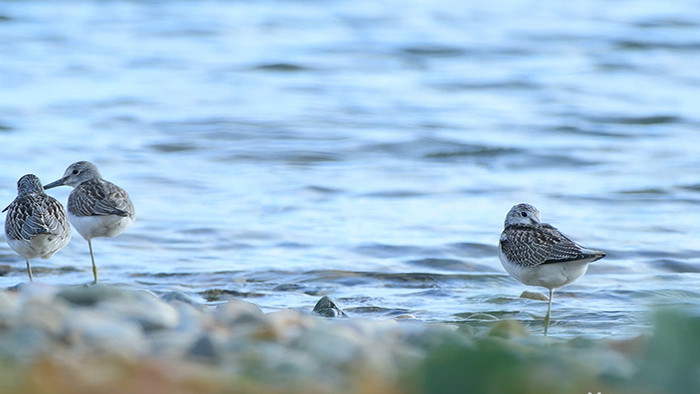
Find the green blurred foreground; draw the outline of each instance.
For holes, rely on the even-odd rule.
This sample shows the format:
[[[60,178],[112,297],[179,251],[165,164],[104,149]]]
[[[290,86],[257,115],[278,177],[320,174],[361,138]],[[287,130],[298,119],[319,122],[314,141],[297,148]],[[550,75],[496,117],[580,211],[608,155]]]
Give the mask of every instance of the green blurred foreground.
[[[194,304],[183,295],[156,296],[148,292],[98,287],[24,294],[0,293],[0,393],[7,393],[275,393],[560,393],[700,393],[700,316],[674,311],[657,312],[652,334],[631,339],[560,339],[531,335],[516,321],[497,321],[488,332],[477,334],[468,326],[351,319],[327,319],[295,311],[284,311],[264,314],[253,304],[237,300],[212,308]]]

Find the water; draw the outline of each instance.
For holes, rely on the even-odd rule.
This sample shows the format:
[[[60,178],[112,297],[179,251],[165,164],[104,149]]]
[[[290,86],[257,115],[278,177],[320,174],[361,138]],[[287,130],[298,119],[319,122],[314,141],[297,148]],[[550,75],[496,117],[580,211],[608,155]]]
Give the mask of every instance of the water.
[[[463,322],[486,328],[493,319],[515,318],[540,331],[546,302],[518,298],[527,287],[510,278],[500,266],[496,247],[506,212],[516,203],[528,201],[540,209],[544,218],[585,246],[608,252],[581,280],[555,293],[552,335],[630,336],[646,330],[650,307],[673,305],[695,307],[700,299],[700,209],[698,92],[700,88],[700,10],[693,1],[551,2],[512,0],[497,5],[444,1],[380,2],[362,1],[183,1],[161,2],[99,1],[66,2],[11,1],[0,4],[0,151],[4,162],[0,180],[0,200],[10,204],[18,177],[34,172],[46,183],[59,178],[68,164],[82,159],[95,162],[105,177],[128,190],[136,206],[137,222],[116,239],[95,239],[94,247],[102,281],[164,292],[180,290],[212,305],[239,296],[270,310],[290,307],[308,311],[323,294],[332,297],[352,316],[383,318],[410,315],[425,321]],[[88,247],[76,232],[69,246],[50,260],[32,262],[38,281],[52,284],[82,284],[91,280]],[[0,263],[14,268],[0,280],[2,288],[26,281],[23,261],[2,243]],[[50,193],[65,202],[71,189],[59,187]]]

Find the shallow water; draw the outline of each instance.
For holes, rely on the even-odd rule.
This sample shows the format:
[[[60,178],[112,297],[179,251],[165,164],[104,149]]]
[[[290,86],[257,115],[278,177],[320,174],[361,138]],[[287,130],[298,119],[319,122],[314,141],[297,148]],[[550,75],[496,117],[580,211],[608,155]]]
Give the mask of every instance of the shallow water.
[[[605,250],[609,257],[593,264],[585,278],[555,293],[552,335],[629,336],[647,329],[649,308],[671,304],[695,308],[700,300],[700,244],[699,116],[700,11],[693,2],[542,2],[509,0],[498,7],[452,1],[404,3],[401,9],[385,1],[299,1],[243,2],[203,1],[146,2],[118,1],[71,2],[13,1],[0,4],[0,150],[3,158],[0,199],[10,204],[18,177],[30,172],[50,183],[74,160],[93,160],[106,178],[129,190],[137,211],[137,223],[119,238],[94,240],[102,282],[144,287],[157,292],[180,290],[213,304],[239,296],[270,310],[290,307],[308,311],[323,294],[334,298],[350,315],[381,318],[408,315],[427,321],[463,322],[481,327],[496,319],[514,318],[540,331],[546,302],[518,298],[528,288],[509,277],[499,264],[496,247],[505,214],[514,203],[531,202],[547,220],[585,246]],[[91,279],[87,244],[75,233],[72,243],[49,261],[33,261],[36,279],[50,284],[81,284]],[[13,268],[0,282],[5,288],[27,280],[23,261],[2,243],[0,263]],[[70,190],[61,187],[50,192],[64,203]]]

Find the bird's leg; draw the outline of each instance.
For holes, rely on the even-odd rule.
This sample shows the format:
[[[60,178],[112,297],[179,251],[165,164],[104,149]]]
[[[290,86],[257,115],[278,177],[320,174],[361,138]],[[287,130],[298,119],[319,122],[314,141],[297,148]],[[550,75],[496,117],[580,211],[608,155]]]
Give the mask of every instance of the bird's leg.
[[[30,281],[31,282],[33,282],[33,277],[30,263],[29,259],[26,259],[27,270]]]
[[[93,250],[90,239],[87,240],[89,247],[89,248],[92,264],[92,270],[94,279],[93,284],[97,284],[98,280],[97,268],[95,263]]]
[[[547,336],[549,324],[550,324],[551,316],[551,310],[553,295],[553,289],[549,289],[549,300],[547,313],[544,319],[544,336]]]

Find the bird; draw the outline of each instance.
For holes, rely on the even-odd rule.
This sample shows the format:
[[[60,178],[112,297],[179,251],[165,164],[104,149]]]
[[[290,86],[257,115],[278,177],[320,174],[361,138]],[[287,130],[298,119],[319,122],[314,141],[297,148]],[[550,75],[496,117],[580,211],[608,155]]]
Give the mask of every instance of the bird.
[[[46,194],[39,178],[33,174],[26,174],[17,181],[18,196],[2,212],[7,212],[5,223],[5,232],[7,244],[17,253],[25,258],[29,280],[33,283],[33,276],[29,259],[39,257],[47,259],[67,245],[71,238],[71,228],[65,211],[61,203],[54,198]]]
[[[512,207],[506,216],[499,242],[499,258],[506,271],[513,277],[525,285],[546,287],[549,291],[549,301],[547,313],[544,322],[544,334],[546,337],[550,321],[553,295],[554,290],[570,284],[585,274],[588,268],[588,264],[601,259],[606,256],[605,252],[582,247],[550,224],[542,223],[540,212],[532,205],[525,203],[521,203]]]
[[[69,195],[67,207],[69,219],[73,226],[88,243],[91,260],[94,283],[98,282],[98,275],[91,240],[96,237],[114,237],[120,234],[133,224],[135,217],[135,212],[133,204],[127,192],[118,186],[103,179],[97,168],[93,163],[86,161],[79,161],[70,165],[66,170],[62,178],[44,186],[45,189],[66,185],[74,187],[73,191]]]

